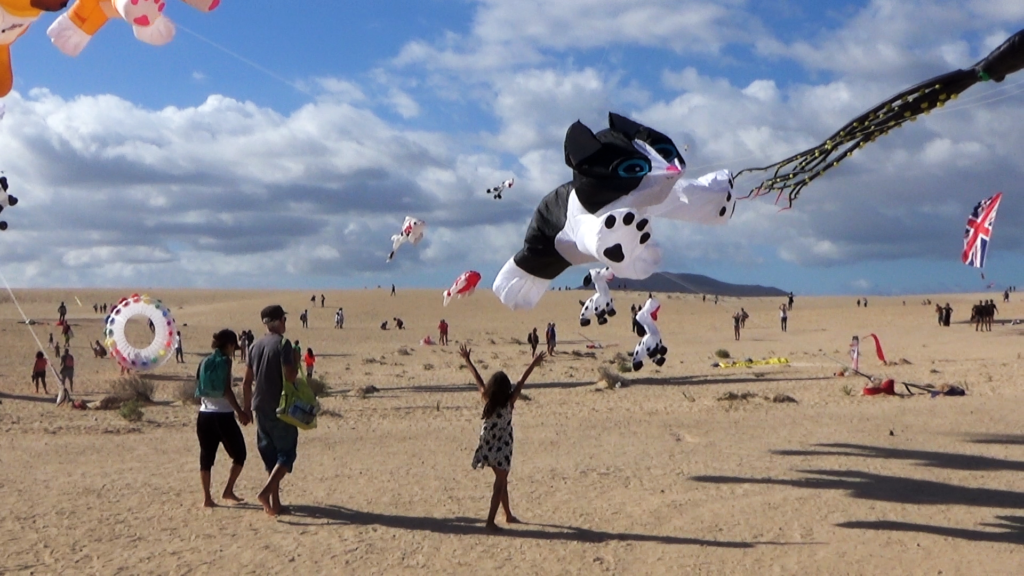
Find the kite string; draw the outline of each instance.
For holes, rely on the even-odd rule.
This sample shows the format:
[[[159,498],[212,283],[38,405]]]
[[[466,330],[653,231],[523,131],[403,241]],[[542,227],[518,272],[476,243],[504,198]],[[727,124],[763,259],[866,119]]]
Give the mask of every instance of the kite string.
[[[181,30],[212,46],[217,49],[230,56],[271,77],[311,97],[313,96],[312,92],[295,82],[289,80],[269,69],[193,31],[180,25],[179,23],[175,23],[176,28]]]
[[[47,363],[56,381],[63,387],[60,377],[41,342],[29,323],[29,320],[17,300],[6,278],[0,270],[0,280],[2,280],[5,287],[12,300],[22,317],[26,326],[29,330],[39,349],[47,360]]]

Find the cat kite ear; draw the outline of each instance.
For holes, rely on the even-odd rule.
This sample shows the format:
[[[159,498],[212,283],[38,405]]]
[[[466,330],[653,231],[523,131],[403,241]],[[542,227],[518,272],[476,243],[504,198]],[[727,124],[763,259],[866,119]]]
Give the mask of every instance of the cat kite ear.
[[[566,134],[564,145],[565,159],[566,165],[575,170],[578,165],[592,155],[602,149],[602,145],[591,130],[579,121],[577,121],[571,125]]]
[[[609,126],[612,130],[622,134],[632,141],[637,139],[641,131],[650,129],[630,119],[613,112],[609,112]]]

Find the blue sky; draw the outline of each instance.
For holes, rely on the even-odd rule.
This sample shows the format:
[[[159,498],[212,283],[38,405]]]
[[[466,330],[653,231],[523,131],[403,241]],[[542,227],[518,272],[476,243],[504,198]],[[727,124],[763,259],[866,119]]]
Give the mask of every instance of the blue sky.
[[[486,283],[518,247],[538,199],[571,177],[560,156],[564,130],[578,118],[598,130],[610,109],[635,118],[687,145],[688,178],[719,168],[738,169],[771,162],[814,144],[872,104],[930,76],[969,65],[1024,24],[1024,6],[1011,0],[818,2],[790,0],[584,0],[554,4],[537,0],[225,2],[209,15],[172,0],[164,12],[180,26],[174,42],[159,48],[137,42],[124,22],[110,22],[77,59],[67,58],[51,46],[44,32],[56,15],[46,14],[12,47],[16,81],[0,129],[0,161],[22,203],[6,212],[4,274],[19,286],[199,286],[325,289],[385,285],[444,287],[465,269],[480,270]],[[1024,280],[1024,234],[1018,225],[1024,210],[1016,192],[1024,174],[1024,96],[1013,75],[1002,85],[978,85],[965,94],[959,106],[902,128],[812,184],[791,211],[780,213],[767,200],[743,201],[726,227],[656,223],[667,270],[707,274],[725,281],[773,285],[802,294],[878,294],[978,290],[988,283],[959,262],[963,224],[973,203],[998,191],[1005,192],[985,275],[1002,286]],[[428,238],[418,246],[403,246],[392,263],[384,264],[392,235],[407,213],[428,220]],[[500,203],[488,199],[483,190],[514,174],[518,184]],[[584,270],[572,269],[555,284],[577,284]]]

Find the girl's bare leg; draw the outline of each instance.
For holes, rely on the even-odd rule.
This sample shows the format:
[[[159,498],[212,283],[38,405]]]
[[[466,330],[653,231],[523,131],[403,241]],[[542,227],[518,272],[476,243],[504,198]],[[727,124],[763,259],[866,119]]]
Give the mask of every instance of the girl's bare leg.
[[[229,477],[224,490],[222,497],[225,500],[229,500],[238,503],[245,501],[234,493],[234,486],[242,470],[242,466],[235,464],[233,464],[230,470]]]
[[[495,518],[504,493],[507,486],[507,476],[508,472],[497,468],[491,467],[495,474],[495,478],[489,512],[485,527],[489,530],[494,531],[498,531],[502,530],[495,524]]]
[[[521,521],[511,513],[509,502],[509,497],[507,481],[507,476],[503,492],[501,498],[501,504],[505,514],[506,523],[510,524],[521,523]]]
[[[208,508],[216,507],[216,503],[212,499],[210,491],[211,477],[211,471],[201,471],[200,473],[202,486],[204,494],[204,498],[203,507]]]

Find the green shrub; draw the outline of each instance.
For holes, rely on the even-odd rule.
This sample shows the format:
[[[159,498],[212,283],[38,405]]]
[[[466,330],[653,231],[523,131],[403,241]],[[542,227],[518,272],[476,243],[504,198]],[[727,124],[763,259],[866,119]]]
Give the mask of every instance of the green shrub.
[[[130,422],[138,422],[142,420],[144,416],[144,413],[141,409],[141,403],[136,399],[132,399],[123,403],[119,409],[119,415],[126,420]]]
[[[316,397],[320,398],[328,395],[330,388],[324,379],[318,376],[314,376],[314,377],[307,379],[307,383]]]
[[[125,401],[132,400],[149,403],[153,401],[156,387],[154,382],[146,378],[137,375],[121,376],[111,384],[110,390],[113,395]]]
[[[731,356],[728,350],[724,349],[717,349],[714,354],[717,358],[722,359],[729,359]]]

